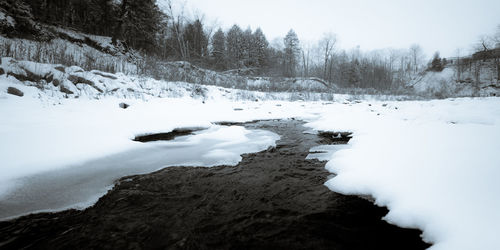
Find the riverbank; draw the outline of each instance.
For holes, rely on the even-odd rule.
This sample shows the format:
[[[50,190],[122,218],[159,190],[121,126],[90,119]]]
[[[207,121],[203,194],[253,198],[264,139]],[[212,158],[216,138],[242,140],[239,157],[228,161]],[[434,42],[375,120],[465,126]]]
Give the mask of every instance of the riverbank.
[[[400,228],[390,225],[381,219],[388,211],[356,196],[346,196],[330,191],[324,184],[331,174],[324,168],[325,162],[306,159],[310,149],[325,142],[324,138],[306,132],[300,120],[280,120],[244,124],[246,128],[269,130],[282,136],[276,147],[259,153],[243,155],[242,161],[236,167],[222,166],[210,168],[188,167],[171,167],[150,174],[126,177],[92,207],[82,211],[73,210],[52,214],[38,214],[0,223],[0,246],[8,248],[32,247],[37,248],[129,248],[210,249],[262,249],[268,248],[293,249],[423,249],[429,246],[420,239],[420,231]]]

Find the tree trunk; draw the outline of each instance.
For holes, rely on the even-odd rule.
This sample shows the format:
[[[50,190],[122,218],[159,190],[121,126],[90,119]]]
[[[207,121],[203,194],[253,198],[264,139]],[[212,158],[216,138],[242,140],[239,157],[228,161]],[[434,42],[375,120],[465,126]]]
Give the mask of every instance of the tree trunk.
[[[497,57],[496,62],[497,60],[497,83],[499,83],[500,81],[500,61]]]

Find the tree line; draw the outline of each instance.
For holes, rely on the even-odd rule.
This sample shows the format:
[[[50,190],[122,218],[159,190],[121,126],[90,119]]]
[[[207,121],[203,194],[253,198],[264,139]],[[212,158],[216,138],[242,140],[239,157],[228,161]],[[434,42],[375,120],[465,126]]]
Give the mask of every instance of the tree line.
[[[227,30],[207,25],[202,18],[189,18],[181,12],[177,13],[170,3],[161,10],[155,0],[23,0],[0,0],[21,3],[30,9],[34,19],[39,22],[66,27],[70,27],[86,33],[112,37],[113,42],[122,41],[129,47],[140,51],[159,60],[177,60],[188,61],[196,65],[220,71],[239,69],[250,70],[253,74],[282,77],[316,77],[343,87],[350,87],[384,89],[394,89],[416,76],[424,67],[425,59],[421,48],[417,44],[406,50],[386,50],[363,52],[358,48],[346,51],[338,48],[336,34],[325,34],[323,38],[313,43],[302,43],[292,28],[283,38],[269,43],[261,27],[254,30],[250,28],[243,29],[236,24]]]

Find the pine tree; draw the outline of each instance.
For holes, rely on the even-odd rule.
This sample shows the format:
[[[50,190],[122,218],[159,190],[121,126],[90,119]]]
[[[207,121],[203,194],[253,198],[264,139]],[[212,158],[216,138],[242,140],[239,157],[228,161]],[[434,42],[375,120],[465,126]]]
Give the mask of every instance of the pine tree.
[[[253,33],[250,27],[249,27],[243,32],[242,37],[242,45],[241,43],[242,49],[243,61],[243,65],[247,67],[255,67],[256,65],[256,61],[254,47],[254,42]]]
[[[130,46],[139,49],[143,49],[147,51],[153,51],[157,45],[157,34],[160,29],[159,25],[161,20],[161,13],[157,5],[155,0],[145,0],[141,1],[127,0],[122,0],[121,9],[121,15],[117,29],[119,33],[117,37],[122,37]]]
[[[228,31],[226,40],[227,44],[226,44],[228,59],[228,63],[230,68],[237,68],[243,65],[243,50],[242,46],[243,42],[243,33],[241,29],[238,25],[233,25],[231,29]]]
[[[253,35],[254,39],[253,38],[254,44],[254,50],[256,61],[257,67],[267,67],[269,63],[269,44],[265,36],[260,28],[258,28],[254,33]]]
[[[285,66],[285,70],[284,75],[287,77],[295,77],[296,71],[296,69],[298,65],[298,57],[300,53],[300,49],[299,40],[296,34],[293,29],[288,32],[288,33],[284,39],[284,43],[285,47],[284,52],[285,61],[284,62]]]
[[[199,19],[197,19],[192,23],[188,24],[184,33],[184,39],[188,46],[189,56],[191,60],[199,61],[207,55],[208,40],[203,29],[203,25]]]
[[[434,56],[433,57],[433,61],[432,59],[430,70],[433,71],[440,72],[442,71],[444,67],[443,66],[442,60],[441,60],[439,52],[435,52]]]
[[[214,65],[216,69],[221,70],[225,70],[226,68],[226,61],[225,63],[226,57],[226,48],[225,43],[226,41],[224,32],[219,28],[212,38],[212,52],[211,54],[214,61]]]
[[[362,79],[361,72],[361,67],[359,62],[358,59],[355,59],[355,60],[351,62],[348,73],[348,82],[351,88],[352,87],[360,87]]]

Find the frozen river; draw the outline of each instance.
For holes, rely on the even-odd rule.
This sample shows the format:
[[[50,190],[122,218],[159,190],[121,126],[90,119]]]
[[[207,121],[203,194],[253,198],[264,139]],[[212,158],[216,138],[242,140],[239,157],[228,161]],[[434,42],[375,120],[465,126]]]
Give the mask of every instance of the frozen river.
[[[92,205],[113,186],[114,182],[122,177],[127,176],[152,172],[168,166],[197,166],[236,165],[241,159],[241,154],[261,151],[274,145],[279,136],[272,132],[261,130],[249,130],[239,126],[214,126],[208,129],[194,133],[194,135],[179,137],[174,140],[145,143],[139,149],[121,153],[71,166],[23,177],[15,180],[15,184],[0,196],[0,220],[11,218],[35,212],[48,211],[58,211],[70,208],[81,209]]]

